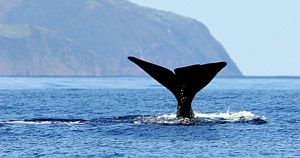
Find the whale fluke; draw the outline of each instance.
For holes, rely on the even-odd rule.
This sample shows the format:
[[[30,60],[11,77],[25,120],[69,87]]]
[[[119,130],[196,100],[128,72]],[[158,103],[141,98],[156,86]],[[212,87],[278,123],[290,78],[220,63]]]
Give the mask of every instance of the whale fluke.
[[[171,91],[175,96],[178,102],[177,111],[177,117],[182,117],[191,118],[195,116],[192,110],[191,105],[193,99],[197,92],[198,92],[206,86],[217,74],[220,70],[224,68],[227,64],[226,62],[222,62],[212,63],[200,65],[198,64],[174,69],[175,73],[163,67],[156,65],[152,63],[141,60],[134,57],[129,57],[127,58],[136,64],[157,81]]]

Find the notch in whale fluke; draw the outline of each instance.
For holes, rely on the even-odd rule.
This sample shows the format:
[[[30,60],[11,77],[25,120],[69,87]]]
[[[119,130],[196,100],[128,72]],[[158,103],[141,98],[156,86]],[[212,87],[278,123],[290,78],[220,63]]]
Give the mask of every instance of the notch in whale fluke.
[[[191,105],[193,99],[197,92],[198,92],[208,84],[217,74],[220,70],[224,68],[227,64],[226,62],[221,62],[213,63],[198,65],[200,64],[177,68],[173,72],[163,67],[138,59],[134,57],[129,57],[127,58],[136,64],[157,81],[171,91],[175,96],[178,102],[177,113],[177,117],[182,117],[191,118],[195,116],[192,110]]]

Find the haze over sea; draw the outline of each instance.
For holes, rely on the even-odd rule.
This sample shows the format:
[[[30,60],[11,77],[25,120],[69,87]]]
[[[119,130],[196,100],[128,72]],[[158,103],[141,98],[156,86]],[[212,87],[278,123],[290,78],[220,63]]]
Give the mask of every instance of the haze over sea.
[[[0,157],[242,157],[300,157],[300,77],[265,78],[261,77],[249,78],[216,78],[205,88],[197,94],[193,102],[193,109],[196,113],[196,119],[175,119],[177,101],[173,94],[149,77],[101,77],[97,78],[79,77],[0,77]]]

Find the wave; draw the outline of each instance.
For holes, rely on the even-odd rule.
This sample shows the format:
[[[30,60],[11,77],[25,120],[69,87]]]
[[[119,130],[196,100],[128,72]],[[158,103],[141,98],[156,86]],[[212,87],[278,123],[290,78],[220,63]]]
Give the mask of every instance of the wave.
[[[35,119],[25,120],[27,119],[23,120],[12,120],[0,121],[0,125],[1,123],[14,124],[64,124],[68,125],[81,124],[88,124],[93,122],[91,121],[84,120],[78,119],[57,119],[45,118],[43,119]]]
[[[212,113],[208,114],[196,113],[194,118],[176,118],[176,114],[149,115],[137,115],[121,116],[113,118],[105,118],[89,121],[91,120],[73,119],[52,119],[52,118],[24,120],[8,120],[0,121],[0,124],[6,123],[7,124],[61,124],[72,125],[93,124],[116,123],[125,123],[144,124],[148,124],[171,125],[204,125],[213,124],[236,123],[260,124],[267,123],[267,118],[263,116],[258,116],[247,111],[243,111],[234,113],[233,112],[221,113]]]
[[[225,113],[213,113],[209,114],[195,113],[195,117],[193,118],[176,118],[176,114],[168,114],[144,117],[138,117],[134,122],[134,123],[141,124],[152,124],[173,125],[201,125],[214,124],[235,123],[241,123],[258,124],[262,124],[267,123],[267,118],[264,116],[258,116],[247,111],[240,111],[242,112],[232,113],[229,112]]]

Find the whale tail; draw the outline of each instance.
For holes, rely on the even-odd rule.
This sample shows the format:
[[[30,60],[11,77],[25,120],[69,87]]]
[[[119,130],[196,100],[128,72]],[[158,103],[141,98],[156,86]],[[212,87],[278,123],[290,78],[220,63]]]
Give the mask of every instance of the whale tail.
[[[175,96],[178,102],[177,113],[177,117],[185,117],[190,118],[194,116],[191,106],[192,101],[197,92],[198,92],[206,86],[217,74],[220,70],[224,68],[227,64],[226,62],[208,63],[210,64],[198,65],[200,64],[177,68],[174,71],[175,73],[163,67],[138,59],[134,57],[128,57],[128,59],[135,63],[153,78],[172,92]]]

